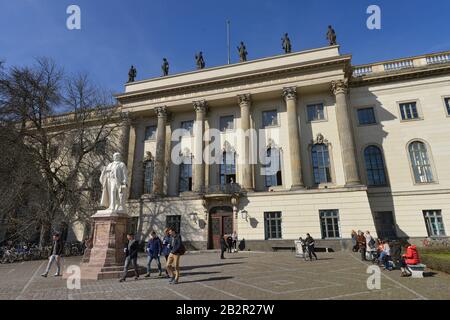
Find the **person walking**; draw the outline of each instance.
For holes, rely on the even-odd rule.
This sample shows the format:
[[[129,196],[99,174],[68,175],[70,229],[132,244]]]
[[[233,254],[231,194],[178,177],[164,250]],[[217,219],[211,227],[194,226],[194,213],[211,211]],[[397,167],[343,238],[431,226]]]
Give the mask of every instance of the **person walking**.
[[[164,257],[165,258],[165,262],[167,265],[169,254],[170,256],[170,249],[171,237],[169,233],[169,229],[167,227],[164,231],[164,235],[162,243],[162,248],[161,253]],[[169,275],[166,268],[166,270],[165,270],[167,277],[169,277]]]
[[[360,254],[361,254],[361,260],[364,261],[366,260],[366,239],[363,232],[360,230],[358,230],[357,242]]]
[[[139,244],[135,237],[133,233],[128,233],[127,236],[128,242],[125,247],[124,250],[126,256],[122,278],[118,282],[122,282],[126,281],[126,276],[127,278],[128,270],[131,263],[133,266],[135,276],[135,280],[139,280],[139,274],[137,262],[139,246]]]
[[[225,259],[224,254],[226,252],[227,248],[227,244],[225,239],[225,235],[221,235],[220,240],[221,255],[220,257],[221,259]]]
[[[228,249],[228,253],[232,253],[232,242],[233,244],[232,235],[230,234],[226,236],[227,247]]]
[[[163,276],[162,275],[162,271],[160,259],[161,251],[162,248],[161,241],[157,236],[155,231],[151,231],[151,237],[148,242],[146,250],[148,257],[147,269],[147,273],[144,278],[149,278],[151,274],[151,263],[154,259],[156,261],[159,273],[159,277]]]
[[[354,230],[351,231],[352,246],[352,250],[353,252],[357,252],[358,250],[357,237],[358,235],[356,231]]]
[[[179,280],[180,274],[180,266],[179,268],[180,260],[180,256],[184,254],[185,249],[180,235],[172,228],[170,228],[169,233],[171,237],[170,252],[167,263],[166,268],[170,278],[169,284],[177,284]]]
[[[315,252],[315,242],[314,240],[309,233],[306,233],[307,237],[305,239],[306,246],[308,247],[309,258],[311,262],[312,260],[312,256],[314,256],[317,261],[318,259],[318,258]]]
[[[53,236],[53,241],[51,251],[51,255],[50,255],[48,264],[46,270],[43,274],[40,275],[43,277],[47,277],[50,270],[54,262],[56,263],[57,269],[56,273],[53,275],[56,277],[61,276],[61,256],[63,252],[64,247],[59,233],[55,233]]]
[[[237,252],[237,242],[238,238],[237,233],[236,231],[233,231],[232,236],[232,245],[234,252]]]

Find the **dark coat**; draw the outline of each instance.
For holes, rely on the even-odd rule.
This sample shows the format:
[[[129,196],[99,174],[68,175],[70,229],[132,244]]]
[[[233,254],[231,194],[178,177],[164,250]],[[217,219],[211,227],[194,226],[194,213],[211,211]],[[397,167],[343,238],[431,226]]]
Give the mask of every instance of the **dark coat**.
[[[139,242],[136,240],[130,240],[133,241],[130,247],[128,249],[130,241],[126,244],[125,249],[125,251],[126,257],[130,257],[132,259],[136,259],[138,256],[139,246]]]
[[[62,240],[55,240],[54,242],[53,240],[52,247],[50,253],[51,256],[55,250],[55,252],[56,255],[62,255],[64,248],[64,246]]]
[[[180,254],[180,250],[182,243],[181,235],[177,234],[173,237],[172,238],[171,249],[171,253],[174,254]]]
[[[159,238],[157,236],[156,238],[152,238],[148,241],[147,246],[147,252],[148,256],[155,257],[159,256],[161,252],[161,242]]]
[[[222,251],[226,251],[227,245],[225,240],[224,237],[221,237],[220,240],[220,246]]]
[[[162,244],[162,255],[167,256],[170,254],[171,250],[170,251],[171,237],[167,235],[165,236],[164,236]]]

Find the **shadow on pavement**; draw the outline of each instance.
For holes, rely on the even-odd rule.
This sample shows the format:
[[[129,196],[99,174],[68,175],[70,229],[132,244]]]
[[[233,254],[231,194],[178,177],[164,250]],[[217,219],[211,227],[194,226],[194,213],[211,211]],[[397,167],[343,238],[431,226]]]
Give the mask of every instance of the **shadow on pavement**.
[[[235,278],[230,276],[226,276],[224,277],[215,277],[204,279],[195,280],[189,281],[180,281],[179,285],[180,284],[193,283],[203,282],[214,281],[227,280]]]

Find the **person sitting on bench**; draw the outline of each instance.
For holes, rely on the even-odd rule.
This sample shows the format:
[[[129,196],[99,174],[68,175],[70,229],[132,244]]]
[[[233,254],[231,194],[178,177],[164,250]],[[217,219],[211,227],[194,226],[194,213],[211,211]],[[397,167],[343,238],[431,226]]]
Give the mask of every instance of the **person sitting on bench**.
[[[408,243],[407,243],[406,248],[406,253],[402,255],[402,257],[400,261],[400,265],[402,273],[401,272],[401,277],[408,277],[412,275],[411,271],[409,270],[407,266],[410,265],[415,265],[420,264],[420,260],[416,245],[412,245]]]

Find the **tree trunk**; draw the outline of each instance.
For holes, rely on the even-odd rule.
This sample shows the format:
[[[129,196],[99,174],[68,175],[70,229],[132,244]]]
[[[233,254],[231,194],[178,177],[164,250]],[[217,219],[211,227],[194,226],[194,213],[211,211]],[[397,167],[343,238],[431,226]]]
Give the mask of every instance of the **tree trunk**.
[[[39,248],[41,249],[46,246],[49,241],[50,237],[51,224],[49,223],[45,223],[45,222],[41,224],[40,236],[39,243]]]

